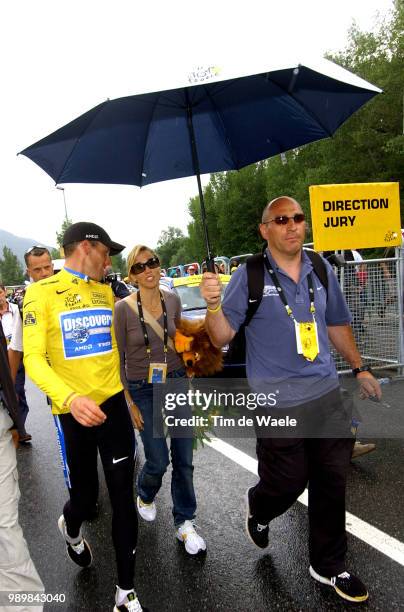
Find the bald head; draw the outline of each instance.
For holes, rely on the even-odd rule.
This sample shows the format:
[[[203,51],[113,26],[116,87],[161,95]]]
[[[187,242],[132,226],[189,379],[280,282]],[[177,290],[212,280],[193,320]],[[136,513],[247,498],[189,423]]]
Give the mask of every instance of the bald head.
[[[267,222],[269,218],[275,209],[284,204],[288,203],[298,207],[299,210],[302,211],[301,205],[293,198],[288,196],[279,196],[268,203],[265,207],[262,214],[262,223]]]
[[[262,221],[259,228],[262,238],[267,241],[269,249],[272,255],[278,263],[294,260],[299,258],[301,249],[304,241],[306,225],[304,221],[304,215],[301,206],[295,199],[288,196],[281,196],[274,199],[267,204],[263,212]]]

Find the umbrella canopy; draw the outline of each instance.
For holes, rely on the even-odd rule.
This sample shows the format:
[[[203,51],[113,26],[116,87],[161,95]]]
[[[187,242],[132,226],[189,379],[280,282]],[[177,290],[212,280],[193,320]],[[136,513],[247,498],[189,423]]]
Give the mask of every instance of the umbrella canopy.
[[[107,100],[21,152],[45,170],[57,183],[97,183],[143,185],[193,175],[197,176],[209,259],[211,254],[206,228],[200,174],[236,169],[294,148],[332,135],[345,120],[381,90],[324,59],[321,66],[296,65],[239,77],[228,77],[215,67],[193,73],[188,79],[191,83],[172,89]]]

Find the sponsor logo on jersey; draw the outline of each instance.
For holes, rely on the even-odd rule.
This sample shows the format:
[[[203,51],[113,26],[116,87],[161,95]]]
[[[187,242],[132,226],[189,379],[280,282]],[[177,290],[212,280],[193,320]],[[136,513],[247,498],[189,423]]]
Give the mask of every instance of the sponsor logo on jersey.
[[[85,357],[91,357],[100,354],[111,352],[112,348],[111,325],[112,327],[112,313],[111,309],[103,308],[87,308],[60,314],[60,324],[64,354],[66,359],[71,359]]]
[[[24,316],[24,326],[30,326],[35,325],[37,324],[36,315],[35,311],[27,311]]]
[[[65,306],[68,307],[72,307],[78,304],[79,303],[81,303],[81,296],[78,294],[70,294],[65,297]]]
[[[91,301],[93,304],[100,305],[109,305],[108,296],[101,292],[92,292],[91,295]]]
[[[276,287],[273,285],[265,285],[263,291],[263,297],[278,296],[278,293]]]

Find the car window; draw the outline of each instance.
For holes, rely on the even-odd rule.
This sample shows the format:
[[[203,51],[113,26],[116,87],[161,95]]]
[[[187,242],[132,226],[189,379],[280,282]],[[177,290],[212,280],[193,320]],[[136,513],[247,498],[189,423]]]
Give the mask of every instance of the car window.
[[[200,294],[199,286],[179,286],[175,288],[180,298],[183,310],[191,309],[196,308],[202,308],[206,307],[206,303]]]
[[[175,287],[175,290],[179,296],[181,301],[182,308],[183,310],[202,309],[206,309],[206,304],[205,300],[201,297],[200,292],[199,286],[189,286],[184,285]],[[222,296],[223,296],[225,286],[223,283]]]

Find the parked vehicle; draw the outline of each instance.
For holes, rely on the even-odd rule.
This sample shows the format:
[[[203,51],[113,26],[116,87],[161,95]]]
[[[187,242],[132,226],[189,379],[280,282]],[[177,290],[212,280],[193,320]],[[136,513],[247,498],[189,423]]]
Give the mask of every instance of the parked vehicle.
[[[214,258],[215,266],[216,268],[217,266],[217,271],[222,274],[229,275],[230,273],[230,261],[228,257],[224,256],[218,256]],[[206,271],[206,261],[204,260],[201,265],[202,272]]]
[[[206,312],[206,304],[200,294],[199,286],[202,279],[202,274],[191,276],[171,279],[172,283],[171,287],[168,287],[176,292],[180,298],[184,317],[195,319],[204,317]],[[224,290],[230,279],[230,275],[220,275],[220,277]]]
[[[200,294],[199,286],[202,279],[202,275],[195,275],[181,278],[170,279],[172,284],[170,289],[176,292],[180,298],[182,306],[183,314],[184,318],[197,319],[204,318],[206,313],[206,304]],[[224,370],[215,375],[219,378],[236,378],[245,377],[245,364],[238,364],[236,365],[224,363]],[[230,280],[230,275],[219,275],[223,286],[223,293]],[[222,350],[226,354],[229,346],[224,346]]]
[[[174,278],[179,277],[183,277],[184,275],[184,266],[180,265],[176,265],[178,266],[174,266],[167,268],[167,276]]]

